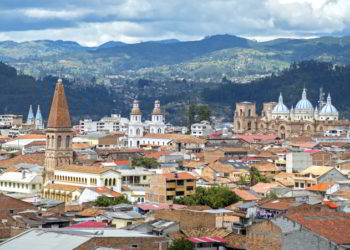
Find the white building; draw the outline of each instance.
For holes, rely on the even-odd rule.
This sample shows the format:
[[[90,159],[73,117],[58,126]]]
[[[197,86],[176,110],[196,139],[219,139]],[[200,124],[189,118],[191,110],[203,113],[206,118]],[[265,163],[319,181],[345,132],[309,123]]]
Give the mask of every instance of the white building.
[[[29,112],[27,118],[26,125],[34,125],[35,129],[40,129],[38,130],[44,129],[43,117],[42,116],[40,109],[40,105],[38,105],[37,112],[35,116],[35,118],[33,112],[32,105],[30,105]]]
[[[76,186],[83,187],[108,187],[112,189],[117,192],[121,192],[121,175],[116,171],[112,170],[108,168],[88,166],[66,165],[68,166],[59,167],[54,170],[54,184],[63,184]]]
[[[213,132],[214,134],[214,130],[210,124],[210,122],[208,121],[202,121],[199,123],[195,123],[191,125],[191,135],[194,136],[207,136],[212,134]]]
[[[103,117],[101,120],[97,121],[93,121],[90,119],[80,120],[79,123],[79,130],[81,134],[91,133],[94,132],[107,131],[111,133],[116,132],[120,132],[127,133],[127,132],[129,121],[127,118],[122,118],[120,114],[113,114],[109,117]]]
[[[3,192],[7,192],[24,193],[31,194],[40,192],[42,187],[42,178],[40,173],[28,171],[29,170],[23,170],[20,172],[6,172],[0,175],[0,191]]]
[[[166,128],[164,115],[160,108],[160,101],[158,100],[156,100],[152,114],[152,120],[150,124],[150,133],[160,134],[164,134],[165,132],[165,128]]]
[[[2,115],[0,115],[0,126],[6,126],[10,127],[15,125],[20,126],[18,125],[22,125],[23,121],[23,117],[22,115],[4,114]]]

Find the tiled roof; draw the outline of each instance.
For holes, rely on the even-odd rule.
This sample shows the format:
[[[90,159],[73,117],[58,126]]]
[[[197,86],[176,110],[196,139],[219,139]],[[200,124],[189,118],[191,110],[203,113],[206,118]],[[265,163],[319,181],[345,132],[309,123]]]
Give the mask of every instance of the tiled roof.
[[[258,169],[261,172],[269,172],[276,171],[274,172],[281,171],[278,167],[274,166],[276,165],[272,163],[262,163],[258,164],[255,164],[254,167]]]
[[[145,152],[145,158],[152,158],[157,159],[161,157],[162,156],[169,155],[170,153],[171,152],[163,151],[153,151],[151,152]]]
[[[40,134],[25,134],[27,135],[23,135],[15,138],[15,140],[34,139],[44,139],[44,140],[46,139],[46,135]]]
[[[188,173],[184,172],[180,173],[166,173],[162,175],[167,179],[173,179],[182,180],[191,179],[195,179],[195,176],[192,175]]]
[[[25,202],[15,198],[5,195],[0,193],[0,210],[6,210],[22,208],[28,207],[33,207],[33,205],[31,203]]]
[[[106,211],[98,209],[87,208],[82,211],[78,213],[77,214],[77,215],[85,217],[95,217],[100,215],[104,213]]]
[[[58,167],[54,170],[63,171],[76,172],[85,173],[96,174],[100,174],[113,169],[108,168],[93,166],[89,166],[71,165],[65,165],[67,166]]]
[[[294,174],[292,173],[281,172],[279,173],[273,177],[275,178],[273,179],[286,178],[293,178],[294,176]]]
[[[239,138],[244,140],[248,142],[261,141],[272,141],[276,139],[277,137],[278,136],[268,135],[236,135],[235,138]]]
[[[32,164],[37,165],[44,166],[45,160],[45,155],[43,154],[31,154],[29,155],[20,155],[13,158],[8,159],[4,160],[0,160],[0,167],[7,167],[22,163]]]
[[[261,205],[259,206],[262,208],[266,209],[277,210],[284,211],[290,209],[288,208],[292,208],[293,201],[285,200],[273,200],[275,201],[268,202]]]
[[[300,175],[311,174],[317,176],[321,176],[329,171],[333,169],[333,167],[319,166],[312,166],[302,171],[298,174],[296,174],[297,176]]]
[[[72,127],[71,118],[69,113],[68,102],[64,92],[64,86],[61,80],[59,79],[56,84],[56,88],[54,94],[47,126],[49,128],[70,128]]]
[[[79,189],[83,189],[82,188],[81,186],[68,185],[64,184],[50,184],[44,187],[44,188],[48,189],[57,190],[67,191],[71,192]]]
[[[219,161],[215,161],[217,162],[214,162],[208,165],[208,167],[209,167],[215,171],[215,172],[222,173],[230,173],[234,171],[235,169],[232,165],[228,164],[224,164]]]
[[[337,183],[331,182],[327,182],[325,183],[320,183],[307,188],[307,190],[312,191],[320,191],[324,192],[328,190],[329,188],[335,184]]]
[[[202,161],[186,160],[183,162],[183,166],[187,168],[196,168],[198,167],[207,165],[206,163]]]
[[[258,200],[261,199],[257,197],[248,191],[249,190],[236,189],[231,190],[238,196],[245,201],[251,201]]]
[[[331,194],[333,196],[339,196],[345,199],[350,200],[350,191],[342,190],[338,190],[338,191]]]
[[[267,193],[271,188],[273,188],[277,187],[282,186],[281,184],[277,183],[262,183],[260,182],[250,188],[256,192],[256,193],[263,194]]]
[[[167,139],[173,141],[174,141],[177,143],[188,143],[199,144],[203,144],[207,142],[207,140],[198,138],[190,135],[178,134],[154,134],[150,133],[144,135],[144,138],[161,139]]]
[[[73,143],[72,145],[72,149],[84,149],[94,147],[86,143]]]
[[[336,212],[306,212],[304,213],[298,213],[288,214],[284,216],[287,218],[300,224],[311,231],[320,235],[337,244],[342,245],[350,245],[350,214],[346,213]]]
[[[100,194],[107,196],[116,197],[120,197],[121,195],[120,193],[116,192],[109,188],[105,187],[99,187],[95,188],[90,188]]]

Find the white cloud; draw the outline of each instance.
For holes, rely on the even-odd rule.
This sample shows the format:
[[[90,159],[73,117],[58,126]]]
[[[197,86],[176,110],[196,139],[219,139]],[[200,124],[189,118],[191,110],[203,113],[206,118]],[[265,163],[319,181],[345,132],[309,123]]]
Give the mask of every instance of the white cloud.
[[[311,37],[328,34],[345,34],[349,30],[350,0],[250,0],[246,1],[236,0],[174,0],[170,1],[158,0],[136,0],[74,1],[61,0],[53,3],[47,2],[40,7],[36,4],[15,7],[11,10],[2,7],[0,19],[0,39],[11,39],[19,41],[35,39],[52,39],[75,40],[86,45],[95,45],[111,40],[120,40],[126,42],[136,42],[148,40],[175,38],[184,40],[200,38],[209,35],[226,33],[244,36],[255,37]],[[9,11],[17,15],[18,22],[13,21]],[[15,26],[12,30],[11,25]]]

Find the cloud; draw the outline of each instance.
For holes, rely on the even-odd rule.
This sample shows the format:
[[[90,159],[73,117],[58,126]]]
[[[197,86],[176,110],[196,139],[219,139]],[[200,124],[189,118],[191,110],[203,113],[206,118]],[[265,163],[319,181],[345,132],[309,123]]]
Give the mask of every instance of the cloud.
[[[350,30],[348,18],[350,14],[350,1],[346,0],[249,0],[174,0],[170,1],[158,0],[77,0],[73,1],[67,0],[54,1],[40,0],[23,0],[19,5],[16,1],[0,0],[0,39],[5,38],[18,41],[44,39],[53,39],[74,40],[86,45],[94,45],[111,40],[120,40],[126,42],[137,42],[141,41],[174,38],[185,40],[196,39],[209,35],[226,33],[250,37],[310,37],[322,35],[347,35]]]

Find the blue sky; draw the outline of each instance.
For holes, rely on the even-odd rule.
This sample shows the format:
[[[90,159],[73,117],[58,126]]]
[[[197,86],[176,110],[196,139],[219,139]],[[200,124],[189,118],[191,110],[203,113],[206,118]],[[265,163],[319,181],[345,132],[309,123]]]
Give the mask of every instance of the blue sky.
[[[312,37],[328,35],[341,36],[350,34],[349,26],[350,18],[350,0],[77,0],[73,1],[63,0],[56,1],[48,0],[0,0],[0,40],[11,40],[20,41],[46,39],[57,40],[72,40],[88,46],[94,46],[112,40],[133,43],[143,41],[176,38],[180,40],[192,40],[199,39],[208,35],[221,34],[231,34],[261,40],[267,40],[279,37]]]

